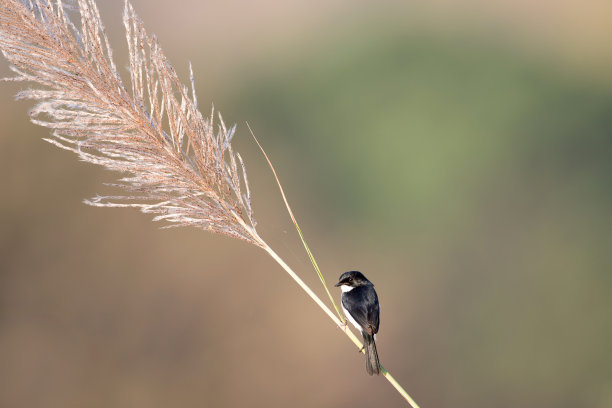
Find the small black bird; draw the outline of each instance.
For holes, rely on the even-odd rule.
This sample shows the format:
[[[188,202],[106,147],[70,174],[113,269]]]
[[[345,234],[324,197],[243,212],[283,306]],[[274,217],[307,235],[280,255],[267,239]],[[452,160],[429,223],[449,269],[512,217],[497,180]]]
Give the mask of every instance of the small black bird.
[[[342,309],[347,319],[363,334],[366,360],[366,370],[369,375],[380,374],[380,366],[375,341],[375,335],[378,331],[379,327],[379,304],[377,294],[372,283],[359,271],[350,271],[344,273],[340,276],[339,281],[335,286],[340,287],[342,291],[341,300]]]

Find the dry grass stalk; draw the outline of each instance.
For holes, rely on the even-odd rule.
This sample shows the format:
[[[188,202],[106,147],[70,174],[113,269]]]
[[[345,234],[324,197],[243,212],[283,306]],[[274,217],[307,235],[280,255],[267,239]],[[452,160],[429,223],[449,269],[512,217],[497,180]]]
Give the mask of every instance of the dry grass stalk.
[[[16,75],[6,80],[38,83],[42,87],[18,92],[17,99],[33,99],[38,102],[30,112],[31,122],[52,129],[51,137],[45,140],[61,148],[75,152],[82,160],[100,165],[127,175],[113,185],[126,191],[123,195],[96,197],[85,201],[89,205],[111,207],[135,207],[146,213],[156,214],[154,219],[168,222],[167,226],[194,226],[243,240],[264,249],[303,289],[361,350],[362,344],[343,322],[257,234],[244,162],[232,149],[231,142],[236,127],[227,128],[219,114],[216,127],[213,112],[206,118],[198,110],[193,77],[191,72],[191,92],[183,85],[154,37],[149,37],[129,2],[125,1],[124,22],[129,49],[130,88],[125,86],[113,61],[112,52],[94,0],[0,0],[0,48]],[[414,408],[418,405],[381,365],[382,374]],[[300,232],[303,242],[323,283],[327,287]],[[287,207],[299,233],[299,228],[283,194]],[[79,19],[79,25],[72,22],[70,17]]]

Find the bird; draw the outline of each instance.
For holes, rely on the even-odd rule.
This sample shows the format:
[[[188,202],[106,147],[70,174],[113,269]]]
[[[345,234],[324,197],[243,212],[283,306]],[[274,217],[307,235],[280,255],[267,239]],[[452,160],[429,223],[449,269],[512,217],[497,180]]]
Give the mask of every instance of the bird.
[[[366,370],[369,375],[380,374],[380,365],[375,340],[376,334],[379,329],[379,320],[380,308],[377,294],[372,283],[359,271],[348,271],[341,275],[338,282],[335,286],[340,288],[342,292],[341,299],[341,305],[345,316],[352,324],[358,330],[362,333],[364,344],[366,360]]]

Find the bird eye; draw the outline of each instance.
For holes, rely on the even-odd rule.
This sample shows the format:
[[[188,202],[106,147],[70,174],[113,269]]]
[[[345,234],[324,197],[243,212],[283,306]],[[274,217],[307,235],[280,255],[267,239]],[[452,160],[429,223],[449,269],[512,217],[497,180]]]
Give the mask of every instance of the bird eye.
[[[353,282],[353,278],[351,276],[348,280],[349,282]]]

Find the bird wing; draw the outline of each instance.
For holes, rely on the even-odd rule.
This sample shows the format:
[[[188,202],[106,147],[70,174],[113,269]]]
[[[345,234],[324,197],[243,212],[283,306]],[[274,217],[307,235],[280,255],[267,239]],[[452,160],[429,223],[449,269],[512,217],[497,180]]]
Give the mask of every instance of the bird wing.
[[[360,286],[342,295],[342,305],[350,314],[353,319],[363,328],[361,329],[371,334],[377,334],[379,326],[379,308],[377,294],[372,286]]]

